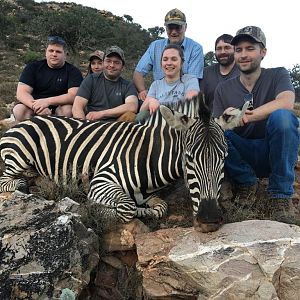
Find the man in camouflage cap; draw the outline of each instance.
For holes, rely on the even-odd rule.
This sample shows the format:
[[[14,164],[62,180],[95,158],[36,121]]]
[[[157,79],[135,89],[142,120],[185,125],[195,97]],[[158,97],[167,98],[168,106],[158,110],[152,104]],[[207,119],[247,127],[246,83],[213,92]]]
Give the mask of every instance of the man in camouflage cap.
[[[187,28],[186,18],[185,14],[176,8],[168,12],[165,17],[165,25],[168,38],[156,40],[157,41],[152,42],[138,63],[134,72],[133,79],[138,91],[139,100],[145,100],[148,91],[147,90],[144,78],[149,72],[153,71],[153,79],[158,80],[163,78],[164,74],[161,68],[161,59],[162,53],[167,44],[174,43],[180,45],[184,51],[184,56],[183,73],[194,75],[199,79],[201,79],[203,75],[204,61],[203,49],[201,45],[193,40],[184,36]]]
[[[225,135],[228,141],[228,155],[225,162],[225,169],[230,179],[235,185],[236,194],[234,201],[238,205],[251,207],[255,202],[258,178],[269,178],[267,202],[262,206],[266,209],[265,214],[280,222],[295,223],[295,212],[291,202],[295,177],[294,169],[297,158],[299,143],[299,134],[298,130],[299,122],[293,112],[295,97],[294,89],[288,72],[284,67],[263,69],[260,64],[267,52],[265,35],[259,27],[253,26],[247,26],[237,31],[231,42],[234,47],[234,55],[235,61],[240,71],[240,76],[226,81],[218,86],[215,93],[213,112],[215,117],[219,117],[225,110],[229,114],[233,107],[240,107],[248,100],[251,104],[241,122],[241,126],[233,131],[226,131]]]

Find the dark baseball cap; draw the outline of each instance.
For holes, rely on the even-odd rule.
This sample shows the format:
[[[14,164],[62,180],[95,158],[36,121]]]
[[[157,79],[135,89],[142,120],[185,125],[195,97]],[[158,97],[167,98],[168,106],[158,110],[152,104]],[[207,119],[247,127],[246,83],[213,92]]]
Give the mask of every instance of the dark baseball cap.
[[[247,26],[237,31],[236,36],[232,39],[231,43],[232,45],[236,45],[241,38],[245,37],[249,37],[255,41],[255,42],[260,43],[265,47],[266,47],[266,39],[265,35],[262,30],[258,27],[254,26]]]
[[[165,19],[165,21],[164,25],[166,26],[170,24],[183,25],[187,24],[186,23],[186,19],[185,14],[176,8],[171,10],[166,14]]]
[[[125,64],[125,57],[124,52],[120,47],[116,46],[112,46],[108,48],[107,48],[105,52],[105,57],[106,57],[112,54],[117,54],[119,56],[123,63],[124,66]]]

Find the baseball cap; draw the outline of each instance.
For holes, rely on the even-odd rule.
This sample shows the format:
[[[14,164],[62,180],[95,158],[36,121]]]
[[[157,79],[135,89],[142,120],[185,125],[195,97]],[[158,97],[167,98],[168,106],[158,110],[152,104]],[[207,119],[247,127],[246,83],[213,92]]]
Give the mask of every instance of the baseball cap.
[[[106,57],[114,53],[115,54],[117,54],[120,58],[122,61],[124,65],[125,63],[125,57],[124,52],[120,47],[116,46],[112,46],[108,48],[107,48],[105,52],[105,57]]]
[[[187,24],[186,23],[186,18],[185,14],[176,8],[171,10],[166,14],[165,18],[165,22],[164,25],[166,26],[170,24],[183,25]]]
[[[99,60],[103,60],[104,58],[104,52],[100,50],[98,50],[94,51],[94,52],[90,54],[89,61],[90,61],[95,57],[101,59]]]
[[[244,37],[248,37],[252,38],[255,42],[263,44],[264,47],[266,47],[266,39],[265,35],[262,30],[258,27],[254,26],[247,26],[237,31],[236,36],[232,39],[231,44],[235,46],[240,39],[240,38]]]

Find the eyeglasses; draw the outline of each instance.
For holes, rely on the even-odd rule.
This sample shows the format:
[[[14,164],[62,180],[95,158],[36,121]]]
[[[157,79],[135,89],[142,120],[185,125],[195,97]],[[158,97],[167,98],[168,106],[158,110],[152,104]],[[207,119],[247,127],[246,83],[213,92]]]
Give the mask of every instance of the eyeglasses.
[[[57,36],[49,36],[48,38],[48,42],[57,44],[62,45],[66,45],[66,43],[61,37]]]
[[[244,100],[245,102],[249,101],[249,103],[248,110],[252,110],[254,109],[253,102],[253,94],[251,93],[247,93],[249,94],[244,95]]]
[[[183,25],[171,24],[167,25],[166,27],[168,31],[176,30],[177,31],[181,31],[183,27]]]

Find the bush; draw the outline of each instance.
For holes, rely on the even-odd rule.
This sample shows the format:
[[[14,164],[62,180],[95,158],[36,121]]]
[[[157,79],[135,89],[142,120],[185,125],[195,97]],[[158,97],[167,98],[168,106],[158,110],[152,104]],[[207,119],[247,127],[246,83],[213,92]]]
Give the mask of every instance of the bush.
[[[29,50],[29,51],[26,52],[23,58],[25,64],[28,64],[29,63],[43,58],[42,54],[34,51]]]

